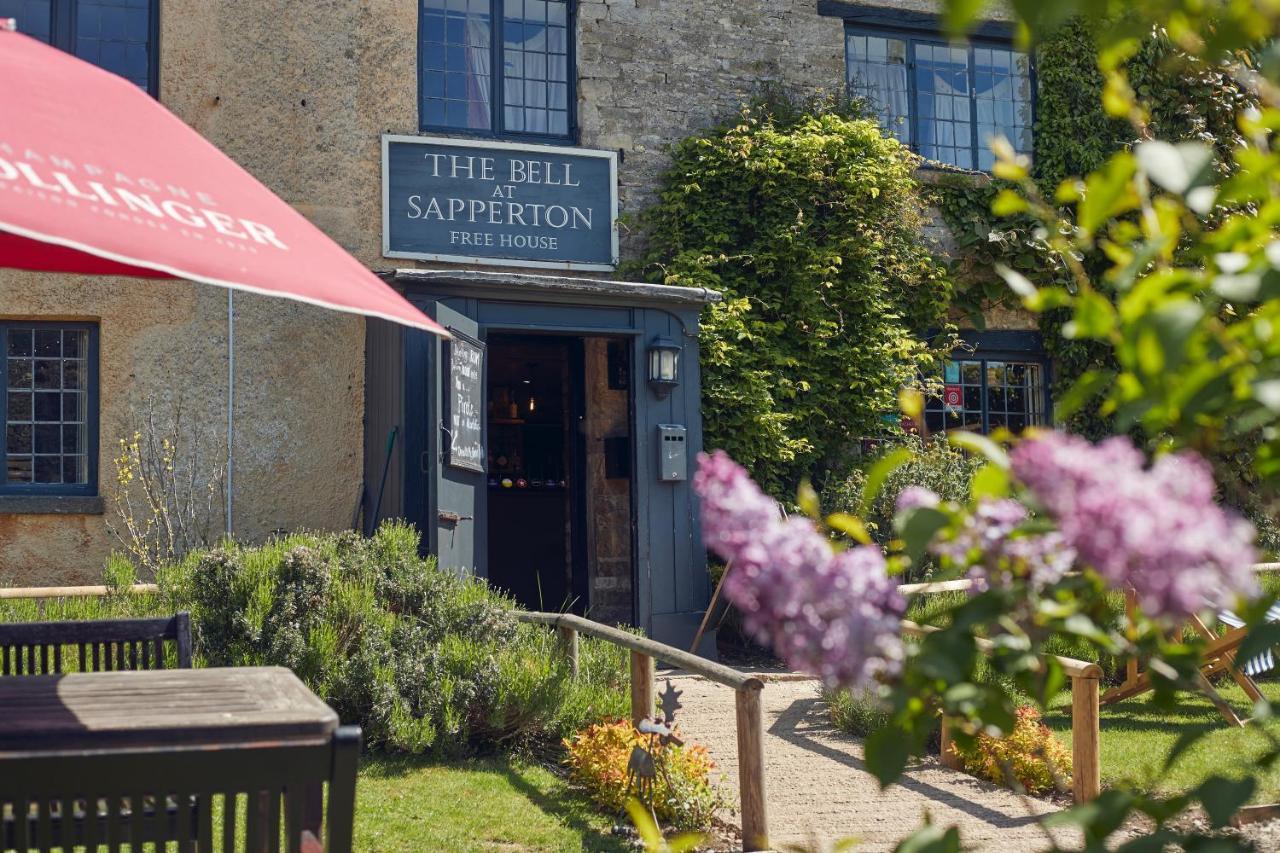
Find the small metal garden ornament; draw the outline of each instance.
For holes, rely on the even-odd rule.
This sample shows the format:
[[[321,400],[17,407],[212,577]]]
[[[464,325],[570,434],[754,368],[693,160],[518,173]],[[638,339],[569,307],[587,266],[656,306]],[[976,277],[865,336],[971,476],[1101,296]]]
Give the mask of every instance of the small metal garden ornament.
[[[643,746],[638,745],[634,747],[628,763],[628,795],[634,795],[647,808],[656,826],[658,822],[654,806],[654,786],[660,771],[669,788],[670,782],[666,765],[666,747],[673,745],[680,746],[684,743],[674,732],[675,712],[682,707],[679,697],[682,693],[667,680],[665,689],[659,698],[663,716],[642,720],[638,726],[638,731],[647,737],[647,743]]]

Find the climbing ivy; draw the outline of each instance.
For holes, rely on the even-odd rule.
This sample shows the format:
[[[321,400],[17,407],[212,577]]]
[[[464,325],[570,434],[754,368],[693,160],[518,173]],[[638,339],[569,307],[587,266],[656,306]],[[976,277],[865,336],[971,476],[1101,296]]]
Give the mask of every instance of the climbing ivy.
[[[1056,30],[1034,51],[1037,88],[1033,175],[1044,196],[1052,198],[1060,184],[1099,169],[1112,154],[1135,143],[1133,125],[1107,115],[1103,107],[1104,78],[1099,69],[1094,28],[1105,25],[1074,20]],[[960,249],[952,264],[957,306],[980,328],[983,314],[995,307],[1013,307],[1019,303],[995,271],[998,265],[1008,266],[1039,286],[1069,284],[1061,261],[1048,251],[1037,223],[1026,215],[999,216],[992,207],[1005,182],[963,175],[940,178],[937,189],[938,206]],[[1129,83],[1150,113],[1151,132],[1163,139],[1207,141],[1225,155],[1240,142],[1236,118],[1250,101],[1245,89],[1221,68],[1184,56],[1160,33],[1148,38],[1126,66]],[[1094,341],[1070,340],[1061,333],[1070,312],[1052,309],[1038,316],[1048,355],[1054,362],[1054,396],[1059,399],[1086,370],[1113,368],[1108,349]],[[1095,406],[1078,409],[1063,426],[1094,438],[1111,433],[1111,423]],[[1101,271],[1106,261],[1100,254],[1081,259],[1087,268]]]
[[[724,448],[749,467],[764,486],[789,501],[802,478],[821,481],[859,439],[885,433],[884,414],[896,411],[898,391],[936,363],[920,332],[942,325],[950,293],[949,279],[924,240],[925,212],[916,178],[918,158],[854,110],[826,100],[799,105],[772,100],[749,106],[727,123],[674,145],[671,165],[661,181],[659,199],[637,222],[647,249],[628,274],[668,284],[705,287],[722,292],[725,299],[704,313],[701,340],[706,446]]]

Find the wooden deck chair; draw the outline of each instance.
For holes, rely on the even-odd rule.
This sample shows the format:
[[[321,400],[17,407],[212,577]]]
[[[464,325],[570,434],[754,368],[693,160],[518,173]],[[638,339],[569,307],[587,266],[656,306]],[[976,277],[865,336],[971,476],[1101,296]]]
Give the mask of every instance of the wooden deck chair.
[[[1275,668],[1275,659],[1269,650],[1239,667],[1236,662],[1236,651],[1247,635],[1243,620],[1228,611],[1222,611],[1218,619],[1230,628],[1220,637],[1197,616],[1192,616],[1188,624],[1209,642],[1204,651],[1199,680],[1206,693],[1225,720],[1232,726],[1243,726],[1250,720],[1241,717],[1212,687],[1208,678],[1227,672],[1253,702],[1260,702],[1263,697],[1252,677]],[[1131,659],[1126,662],[1126,678],[1122,684],[1105,692],[1099,701],[1103,705],[1113,704],[1142,694],[1152,689],[1150,675],[1139,671],[1137,660]],[[1126,596],[1128,619],[1133,620],[1137,607],[1136,596],[1129,592]],[[1271,622],[1280,622],[1280,604],[1268,610],[1267,619]]]

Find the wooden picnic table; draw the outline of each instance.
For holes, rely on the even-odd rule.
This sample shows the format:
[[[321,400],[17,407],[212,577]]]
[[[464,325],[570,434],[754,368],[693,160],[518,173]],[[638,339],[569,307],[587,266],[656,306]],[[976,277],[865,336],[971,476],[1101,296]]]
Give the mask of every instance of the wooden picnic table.
[[[203,850],[213,842],[214,797],[222,803],[224,849],[236,849],[237,795],[249,794],[243,811],[245,848],[253,852],[278,849],[283,826],[289,853],[322,850],[350,852],[359,729],[339,727],[338,715],[289,670],[279,667],[224,668],[91,672],[0,678],[0,849],[67,849],[129,842],[138,850],[144,842],[177,841],[184,851],[194,842]]]
[[[12,752],[226,745],[233,744],[296,744],[328,741],[338,727],[338,715],[285,667],[240,667],[150,671],[73,673],[61,675],[0,678],[0,756]]]

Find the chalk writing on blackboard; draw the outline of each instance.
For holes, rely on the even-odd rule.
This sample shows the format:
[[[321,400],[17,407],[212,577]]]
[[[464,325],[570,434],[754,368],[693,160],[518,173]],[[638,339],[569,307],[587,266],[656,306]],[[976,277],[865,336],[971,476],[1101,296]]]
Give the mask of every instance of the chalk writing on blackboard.
[[[481,404],[483,389],[484,345],[451,329],[454,338],[449,342],[448,415],[449,421],[447,462],[452,467],[483,473],[485,469],[485,452],[483,444],[483,409]]]

